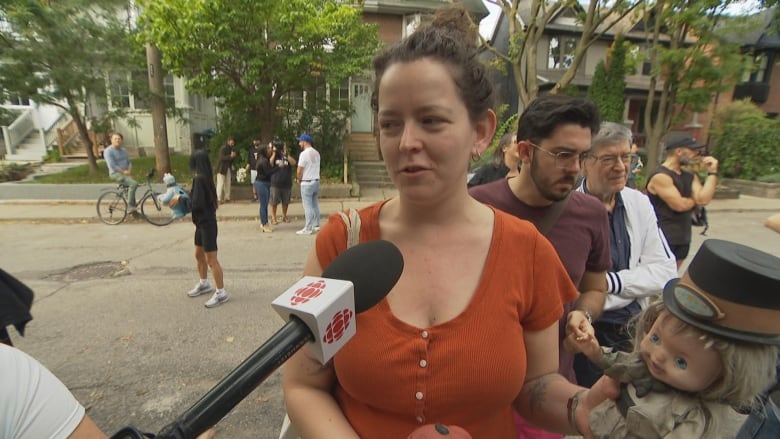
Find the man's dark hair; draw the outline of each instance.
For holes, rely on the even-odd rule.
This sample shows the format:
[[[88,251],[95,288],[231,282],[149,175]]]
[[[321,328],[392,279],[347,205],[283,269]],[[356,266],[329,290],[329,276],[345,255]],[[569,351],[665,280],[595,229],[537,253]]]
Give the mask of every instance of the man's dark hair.
[[[557,127],[567,124],[576,124],[584,128],[589,128],[592,135],[598,133],[600,126],[600,118],[597,106],[589,99],[557,95],[544,95],[534,99],[521,115],[518,122],[517,141],[529,140],[538,144],[544,139],[550,137]]]

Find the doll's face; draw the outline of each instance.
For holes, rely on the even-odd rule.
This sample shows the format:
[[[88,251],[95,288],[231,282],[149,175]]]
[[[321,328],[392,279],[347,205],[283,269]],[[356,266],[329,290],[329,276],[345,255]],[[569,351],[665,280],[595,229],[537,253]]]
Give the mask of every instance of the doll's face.
[[[658,317],[649,331],[641,341],[639,346],[641,354],[651,374],[654,378],[680,390],[691,392],[701,391],[709,387],[722,374],[722,362],[719,353],[713,349],[705,349],[705,343],[693,334],[683,329],[686,324],[664,310]]]

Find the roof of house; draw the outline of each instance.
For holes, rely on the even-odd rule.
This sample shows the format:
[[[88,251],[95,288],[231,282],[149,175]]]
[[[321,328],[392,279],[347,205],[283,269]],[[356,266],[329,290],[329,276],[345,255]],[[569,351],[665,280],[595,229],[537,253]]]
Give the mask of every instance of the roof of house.
[[[751,47],[761,49],[780,49],[780,35],[778,31],[777,12],[776,8],[772,8],[763,10],[748,17],[741,17],[736,19],[742,20],[742,25],[736,30],[730,29],[728,34],[725,37],[726,41],[739,44],[744,47]]]

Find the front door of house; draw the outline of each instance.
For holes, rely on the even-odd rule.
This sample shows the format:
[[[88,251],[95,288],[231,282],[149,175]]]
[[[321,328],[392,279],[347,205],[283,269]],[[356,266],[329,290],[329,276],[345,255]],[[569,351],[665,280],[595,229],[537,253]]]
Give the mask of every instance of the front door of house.
[[[372,132],[372,111],[370,106],[371,94],[371,86],[369,82],[361,81],[353,81],[351,87],[352,103],[354,107],[354,112],[351,117],[351,131],[354,133],[363,133]]]

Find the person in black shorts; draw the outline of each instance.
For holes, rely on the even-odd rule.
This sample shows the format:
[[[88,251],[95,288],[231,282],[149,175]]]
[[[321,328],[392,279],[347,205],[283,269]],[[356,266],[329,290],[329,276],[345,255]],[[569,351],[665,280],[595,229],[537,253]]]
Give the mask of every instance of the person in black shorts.
[[[200,280],[193,289],[187,292],[188,297],[193,297],[212,292],[213,289],[208,280],[207,275],[210,267],[216,287],[213,296],[204,304],[209,309],[220,305],[228,300],[229,296],[224,288],[223,279],[223,271],[217,257],[217,238],[218,232],[216,216],[216,212],[218,205],[216,188],[214,182],[212,168],[208,155],[204,150],[198,150],[191,155],[189,165],[193,175],[192,187],[190,196],[192,203],[192,220],[195,225],[194,243],[195,247],[195,257]]]
[[[287,213],[291,197],[292,185],[292,172],[291,167],[297,164],[296,159],[289,155],[286,144],[277,140],[273,140],[273,147],[278,150],[274,164],[278,169],[277,173],[272,174],[271,179],[270,202],[272,214],[271,223],[276,225],[281,221],[286,222],[290,222]],[[277,206],[281,203],[282,207],[282,218],[277,217]]]

